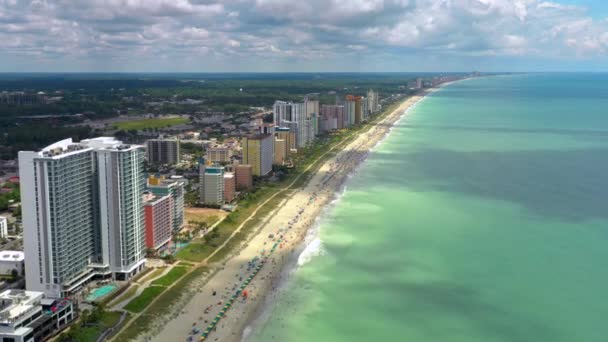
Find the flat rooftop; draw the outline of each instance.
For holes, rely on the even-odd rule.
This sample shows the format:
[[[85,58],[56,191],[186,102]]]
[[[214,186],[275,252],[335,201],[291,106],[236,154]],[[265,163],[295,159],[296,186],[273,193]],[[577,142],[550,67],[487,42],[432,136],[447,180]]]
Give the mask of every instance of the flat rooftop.
[[[18,261],[24,261],[24,252],[20,251],[10,251],[6,250],[4,251],[0,251],[0,262],[5,261],[13,261],[11,262]]]

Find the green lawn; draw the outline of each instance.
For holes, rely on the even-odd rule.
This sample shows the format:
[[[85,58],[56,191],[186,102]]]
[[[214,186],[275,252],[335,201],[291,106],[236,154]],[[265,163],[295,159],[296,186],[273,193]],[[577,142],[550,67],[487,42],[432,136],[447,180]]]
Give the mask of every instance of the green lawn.
[[[165,275],[155,280],[151,283],[151,285],[162,286],[169,286],[171,285],[185,274],[187,273],[189,268],[185,267],[174,267]]]
[[[157,268],[152,271],[144,277],[139,280],[138,279],[138,283],[143,284],[148,281],[157,277],[162,273],[164,272],[166,267],[160,267],[158,268]]]
[[[149,304],[153,300],[166,289],[165,287],[155,286],[151,286],[143,290],[141,294],[130,301],[124,308],[128,311],[135,313],[138,313],[144,310]]]
[[[128,299],[134,296],[137,291],[139,287],[137,284],[133,284],[124,292],[110,302],[109,302],[107,306],[111,307]]]
[[[206,244],[202,239],[195,239],[175,255],[178,260],[184,260],[198,262],[202,261],[214,251],[216,247],[211,246],[210,244]]]
[[[71,327],[68,332],[60,335],[57,340],[60,341],[72,341],[85,342],[96,341],[103,331],[114,326],[119,321],[121,314],[120,312],[103,311],[100,320],[94,322],[90,322],[85,325],[75,324]]]
[[[140,130],[153,128],[163,128],[172,126],[180,124],[188,123],[190,121],[186,118],[180,118],[165,118],[145,119],[130,121],[116,123],[114,126],[116,129],[127,130]]]

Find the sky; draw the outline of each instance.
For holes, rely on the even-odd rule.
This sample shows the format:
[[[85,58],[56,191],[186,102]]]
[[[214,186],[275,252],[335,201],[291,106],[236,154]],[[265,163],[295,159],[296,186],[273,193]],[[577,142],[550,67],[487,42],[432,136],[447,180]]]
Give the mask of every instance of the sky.
[[[289,0],[0,0],[0,72],[293,72],[481,71],[608,71],[608,0],[598,0]]]

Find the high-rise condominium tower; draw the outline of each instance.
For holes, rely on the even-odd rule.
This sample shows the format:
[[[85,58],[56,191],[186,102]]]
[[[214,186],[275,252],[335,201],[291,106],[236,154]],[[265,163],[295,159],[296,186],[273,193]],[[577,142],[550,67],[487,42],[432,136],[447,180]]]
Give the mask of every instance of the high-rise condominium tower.
[[[28,290],[45,292],[49,297],[59,297],[72,293],[96,275],[112,275],[118,279],[125,279],[133,275],[143,268],[145,250],[143,216],[141,198],[144,188],[143,160],[144,150],[141,146],[123,144],[119,141],[103,137],[75,143],[70,138],[51,145],[38,152],[25,151],[19,152],[19,161],[23,218],[26,277],[26,286]]]

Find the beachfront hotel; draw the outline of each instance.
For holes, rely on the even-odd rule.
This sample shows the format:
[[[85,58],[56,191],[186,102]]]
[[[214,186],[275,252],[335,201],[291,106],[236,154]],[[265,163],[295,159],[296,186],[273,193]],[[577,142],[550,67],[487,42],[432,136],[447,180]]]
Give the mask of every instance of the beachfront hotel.
[[[173,201],[171,195],[158,196],[148,192],[144,196],[145,236],[146,248],[150,249],[159,250],[169,242],[171,241],[173,228]]]
[[[117,279],[128,279],[144,267],[144,233],[142,198],[144,187],[143,161],[144,151],[142,146],[124,144],[112,138],[104,137],[74,143],[71,139],[62,140],[37,152],[19,151],[19,169],[21,182],[26,280],[27,290],[44,292],[48,297],[59,298],[77,291],[95,276],[112,276]]]
[[[303,103],[297,103],[281,101],[275,101],[273,108],[273,116],[275,127],[288,127],[296,134],[296,148],[303,147],[311,143],[319,132],[318,125],[319,101],[306,98]]]
[[[345,106],[341,105],[322,105],[320,109],[320,116],[321,114],[320,123],[320,128],[321,132],[331,131],[344,128],[345,119]]]
[[[274,149],[273,164],[278,165],[283,165],[287,157],[287,142],[284,140],[280,139],[277,137],[275,137],[274,142]]]
[[[252,178],[252,167],[253,166],[249,165],[238,164],[234,166],[236,186],[236,190],[246,190],[251,189],[253,185]]]
[[[359,124],[362,122],[362,118],[361,97],[359,96],[347,95],[345,99],[345,104],[348,120],[348,127],[349,127],[355,124]]]
[[[144,148],[138,145],[126,145],[110,136],[80,141],[84,145],[93,148],[97,165],[97,175],[101,236],[102,270],[106,264],[116,280],[126,280],[144,268],[145,260],[145,226],[143,214],[143,204],[142,195],[145,191]]]
[[[272,134],[259,134],[254,136],[244,137],[241,142],[243,164],[252,165],[252,174],[255,176],[267,176],[272,170],[274,150],[274,139]]]
[[[379,103],[379,93],[372,90],[368,90],[367,96],[366,99],[367,105],[367,109],[366,113],[364,113],[365,118],[369,118],[369,116],[373,114],[378,112],[381,108],[380,104]]]
[[[186,190],[184,181],[179,179],[167,179],[163,177],[158,178],[153,176],[149,176],[146,189],[153,194],[157,196],[163,196],[170,195],[172,198],[172,232],[178,232],[183,228],[185,219],[184,210],[184,202]]]
[[[202,162],[199,167],[199,186],[200,192],[199,197],[201,203],[209,205],[218,205],[220,206],[224,204],[224,168],[217,166],[209,166]]]
[[[224,200],[227,204],[233,201],[235,197],[236,187],[236,183],[235,174],[233,173],[228,172],[224,174]]]

